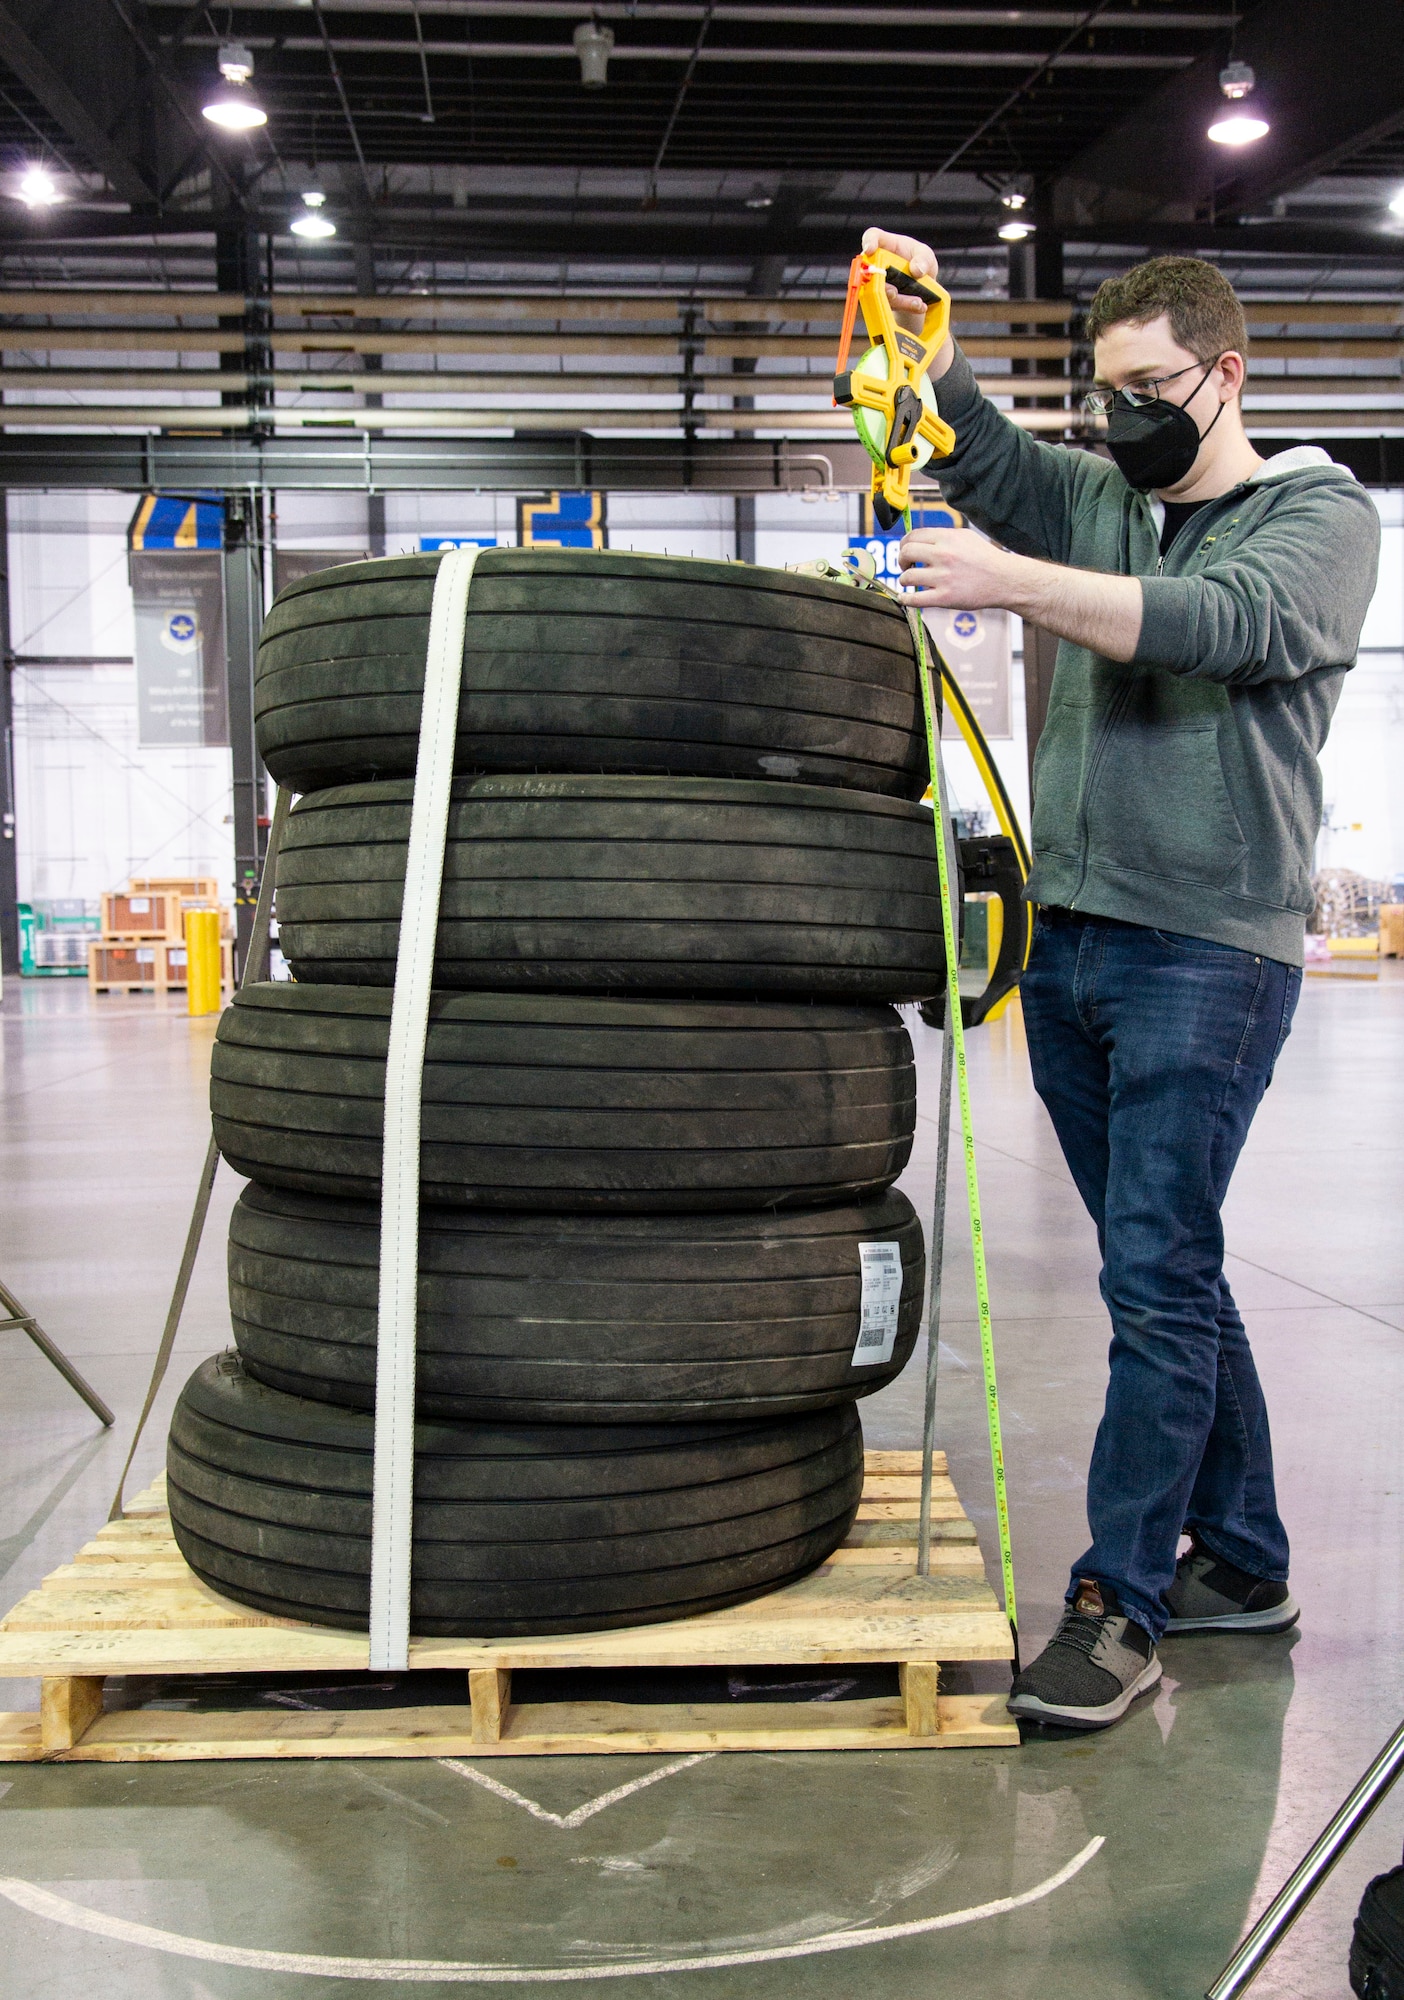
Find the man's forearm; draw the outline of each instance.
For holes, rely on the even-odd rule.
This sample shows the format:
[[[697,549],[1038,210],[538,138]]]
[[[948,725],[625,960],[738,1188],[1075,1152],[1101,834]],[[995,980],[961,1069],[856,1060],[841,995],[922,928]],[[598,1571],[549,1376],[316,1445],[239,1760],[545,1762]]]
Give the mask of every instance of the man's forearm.
[[[1011,552],[967,530],[918,529],[905,537],[900,550],[901,580],[909,602],[920,607],[1006,609],[1052,633],[1085,646],[1107,658],[1126,664],[1135,656],[1144,616],[1140,580],[1075,568]]]
[[[1079,569],[1011,555],[1009,562],[1009,588],[998,601],[1022,618],[1060,637],[1084,646],[1106,658],[1125,663],[1134,658],[1141,631],[1144,604],[1139,579]]]

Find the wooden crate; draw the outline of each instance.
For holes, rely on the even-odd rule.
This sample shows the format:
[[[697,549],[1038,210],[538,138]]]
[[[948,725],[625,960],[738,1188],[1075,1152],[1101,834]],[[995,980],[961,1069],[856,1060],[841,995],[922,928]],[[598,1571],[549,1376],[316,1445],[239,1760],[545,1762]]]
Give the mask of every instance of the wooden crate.
[[[1379,913],[1379,952],[1382,957],[1404,958],[1404,904],[1386,904],[1381,906]]]
[[[89,988],[94,992],[165,991],[165,940],[158,938],[141,939],[99,937],[89,941],[87,955]]]
[[[106,939],[143,939],[161,938],[178,939],[182,936],[182,897],[172,890],[144,891],[131,884],[126,891],[103,893],[101,900],[101,934]]]
[[[183,941],[161,938],[136,939],[103,937],[91,940],[88,946],[88,981],[92,992],[122,992],[139,991],[163,994],[173,989],[184,990],[188,984],[186,947]],[[221,983],[233,990],[233,941],[226,936],[221,942]]]
[[[217,904],[219,891],[218,878],[144,876],[129,878],[128,892],[139,897],[154,894],[172,894],[183,902],[204,905]]]
[[[1011,1633],[989,1586],[972,1526],[938,1456],[931,1576],[914,1573],[919,1454],[870,1451],[858,1521],[844,1545],[811,1576],[750,1604],[652,1626],[533,1639],[416,1639],[411,1642],[410,1669],[463,1672],[466,1702],[387,1709],[103,1709],[105,1676],[221,1676],[368,1672],[367,1636],[267,1616],[219,1596],[195,1578],[176,1549],[159,1481],[0,1621],[0,1676],[41,1679],[39,1712],[0,1714],[0,1761],[157,1761],[238,1758],[512,1756],[555,1754],[1016,1746],[1019,1738],[1002,1694],[950,1695],[939,1690],[940,1663],[1010,1658]],[[874,1700],[666,1703],[568,1700],[513,1704],[513,1671],[833,1666],[876,1663],[897,1665],[901,1692]]]

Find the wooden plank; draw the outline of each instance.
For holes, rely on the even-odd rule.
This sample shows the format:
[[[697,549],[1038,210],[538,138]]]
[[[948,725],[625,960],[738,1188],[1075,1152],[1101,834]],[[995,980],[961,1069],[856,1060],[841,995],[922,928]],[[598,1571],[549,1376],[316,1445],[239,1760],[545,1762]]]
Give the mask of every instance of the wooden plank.
[[[902,1543],[878,1544],[840,1548],[830,1559],[831,1565],[839,1567],[872,1563],[887,1563],[915,1571],[916,1549],[914,1540]],[[933,1575],[952,1574],[984,1576],[984,1559],[978,1546],[970,1544],[943,1544],[933,1541],[930,1557],[930,1568]]]
[[[899,1681],[902,1695],[906,1728],[911,1737],[924,1738],[938,1735],[940,1731],[939,1700],[939,1665],[925,1662],[906,1662],[899,1665]]]
[[[884,1450],[870,1449],[865,1452],[865,1475],[903,1473],[921,1475],[922,1453],[918,1450]],[[944,1476],[948,1473],[947,1457],[945,1451],[933,1451],[933,1473]]]
[[[517,1668],[784,1664],[885,1662],[914,1657],[956,1660],[1007,1659],[1013,1650],[1009,1627],[982,1575],[916,1577],[905,1569],[878,1565],[831,1572],[845,1583],[844,1597],[836,1603],[729,1622],[729,1612],[624,1631],[521,1640],[419,1638],[411,1642],[411,1670]],[[285,1622],[192,1631],[158,1627],[103,1631],[55,1629],[0,1634],[0,1677],[82,1674],[161,1674],[362,1670],[369,1664],[367,1635]]]
[[[846,1549],[883,1543],[898,1542],[915,1547],[918,1529],[915,1518],[903,1521],[857,1521],[842,1547]],[[975,1544],[977,1539],[974,1525],[962,1514],[953,1519],[934,1519],[932,1527],[933,1542]]]
[[[271,1619],[268,1615],[219,1596],[187,1571],[183,1577],[140,1584],[135,1588],[114,1587],[100,1580],[87,1587],[46,1586],[30,1594],[5,1620],[0,1634],[86,1629],[96,1636],[118,1631],[176,1629],[192,1632],[278,1624],[293,1633],[305,1629],[300,1621]]]
[[[511,1673],[501,1669],[471,1670],[468,1675],[471,1715],[471,1733],[474,1744],[500,1742],[511,1713],[510,1691]]]
[[[865,1479],[862,1498],[866,1502],[879,1499],[920,1498],[921,1475],[903,1472],[897,1473],[870,1473]],[[933,1499],[954,1500],[958,1497],[954,1485],[948,1476],[933,1473],[932,1489]]]
[[[89,1727],[103,1712],[103,1679],[99,1676],[59,1676],[44,1679],[41,1684],[40,1735],[43,1752],[47,1755],[71,1749],[81,1741]]]
[[[147,1578],[176,1577],[188,1581],[191,1573],[178,1551],[173,1548],[169,1553],[159,1550],[132,1555],[119,1555],[109,1550],[90,1552],[81,1550],[69,1564],[59,1566],[43,1580],[40,1589],[57,1587],[69,1582],[87,1584],[99,1580],[116,1589]]]
[[[0,1712],[0,1762],[39,1761],[44,1755],[39,1712]]]
[[[541,1703],[513,1708],[502,1738],[493,1744],[474,1740],[468,1708],[416,1708],[399,1711],[239,1712],[121,1711],[104,1716],[61,1761],[120,1762],[327,1757],[404,1757],[641,1754],[735,1751],[1018,1747],[1018,1731],[1000,1695],[940,1697],[937,1731],[913,1737],[901,1698],[846,1702],[640,1705],[601,1703]]]

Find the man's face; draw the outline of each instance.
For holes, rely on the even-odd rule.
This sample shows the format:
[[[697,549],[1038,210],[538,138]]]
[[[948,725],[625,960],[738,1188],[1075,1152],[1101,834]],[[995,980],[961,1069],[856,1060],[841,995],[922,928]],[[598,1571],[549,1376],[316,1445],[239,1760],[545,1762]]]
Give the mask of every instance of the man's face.
[[[1144,325],[1117,323],[1096,340],[1094,351],[1096,385],[1114,389],[1142,387],[1160,381],[1160,396],[1186,407],[1201,431],[1206,430],[1222,397],[1222,371],[1216,363],[1200,387],[1200,379],[1205,373],[1205,363],[1175,341],[1167,314]]]

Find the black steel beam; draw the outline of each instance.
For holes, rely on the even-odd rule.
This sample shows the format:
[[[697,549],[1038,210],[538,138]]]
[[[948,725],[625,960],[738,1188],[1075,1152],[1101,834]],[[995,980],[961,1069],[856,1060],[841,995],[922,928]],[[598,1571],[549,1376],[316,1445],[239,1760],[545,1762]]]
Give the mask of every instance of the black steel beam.
[[[601,439],[582,433],[534,435],[476,441],[392,438],[345,432],[334,438],[240,438],[0,435],[0,490],[91,490],[250,493],[266,490],[501,492],[531,495],[557,489],[738,494],[867,490],[871,465],[860,445],[843,437],[798,441],[697,438],[688,448],[682,438]],[[1371,485],[1404,485],[1404,438],[1352,434],[1314,439]],[[1296,441],[1272,434],[1274,452]]]
[[[236,978],[242,975],[251,939],[266,846],[266,777],[256,744],[254,717],[254,674],[258,637],[263,618],[261,494],[235,493],[226,496],[223,555],[227,704],[232,761]]]
[[[518,256],[525,241],[544,260],[581,259],[614,266],[677,260],[766,261],[772,269],[793,263],[847,265],[867,221],[889,224],[929,242],[939,252],[1005,254],[996,234],[1001,217],[956,219],[934,212],[809,217],[782,231],[762,232],[723,214],[711,223],[646,214],[633,207],[587,219],[543,218],[536,208],[485,223],[468,212],[439,209],[428,214],[362,209],[336,215],[340,241],[348,248],[416,249],[454,258]],[[1387,216],[1358,223],[1287,218],[1250,222],[1107,213],[1072,222],[1061,217],[1051,226],[1063,242],[1137,248],[1355,260],[1399,264],[1404,253],[1404,229]],[[210,211],[168,210],[160,216],[59,212],[39,220],[26,214],[0,214],[0,246],[77,248],[126,240],[213,237],[223,218]],[[285,242],[289,210],[264,209],[250,214],[246,226]]]
[[[1157,219],[1169,222],[1240,214],[1307,181],[1366,144],[1404,125],[1399,79],[1404,70],[1404,7],[1391,0],[1262,0],[1238,32],[1235,54],[1252,65],[1259,79],[1253,101],[1270,121],[1270,134],[1241,152],[1218,147],[1205,136],[1213,116],[1225,108],[1217,77],[1228,51],[1226,43],[1155,92],[1072,161],[1057,183],[1056,213],[1065,233],[1080,233],[1087,224],[1107,229]]]
[[[871,462],[856,441],[824,438],[809,442],[699,438],[686,450],[682,438],[601,439],[573,432],[476,441],[392,438],[343,432],[334,438],[291,437],[266,439],[175,436],[0,436],[0,489],[253,492],[271,490],[548,492],[555,489],[735,493],[867,488]]]

